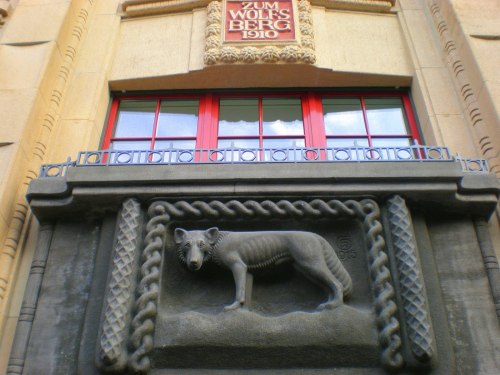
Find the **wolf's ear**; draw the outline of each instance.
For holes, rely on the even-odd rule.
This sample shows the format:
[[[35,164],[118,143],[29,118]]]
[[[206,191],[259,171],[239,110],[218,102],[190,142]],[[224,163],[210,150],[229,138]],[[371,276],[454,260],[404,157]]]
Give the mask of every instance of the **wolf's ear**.
[[[181,228],[176,228],[174,232],[174,239],[176,244],[178,245],[182,243],[186,238],[188,234],[187,231]]]
[[[205,235],[211,245],[214,245],[216,242],[219,236],[219,230],[217,227],[213,227],[206,230]]]

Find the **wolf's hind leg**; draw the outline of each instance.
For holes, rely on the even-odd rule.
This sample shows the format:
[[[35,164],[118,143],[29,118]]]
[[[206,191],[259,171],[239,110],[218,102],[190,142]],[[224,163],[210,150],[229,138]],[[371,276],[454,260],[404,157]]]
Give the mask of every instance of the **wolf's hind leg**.
[[[318,265],[310,264],[297,264],[297,269],[305,276],[312,281],[326,289],[328,293],[328,300],[317,307],[320,309],[332,309],[342,304],[343,304],[343,286],[331,272],[325,264]]]

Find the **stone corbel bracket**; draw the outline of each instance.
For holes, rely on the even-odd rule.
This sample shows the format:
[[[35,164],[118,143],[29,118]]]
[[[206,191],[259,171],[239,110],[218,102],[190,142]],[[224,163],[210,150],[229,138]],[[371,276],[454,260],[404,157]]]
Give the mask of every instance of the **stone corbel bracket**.
[[[206,41],[205,46],[204,61],[206,65],[227,64],[231,64],[242,63],[246,64],[263,63],[295,63],[314,64],[316,61],[311,3],[306,0],[300,0],[298,3],[298,13],[296,30],[298,30],[298,39],[299,43],[292,42],[284,45],[268,45],[263,46],[255,45],[247,45],[242,46],[226,45],[222,42],[223,22],[222,5],[220,1],[213,1],[208,5],[207,11]]]
[[[380,222],[380,209],[375,201],[368,199],[359,201],[351,200],[345,201],[316,199],[311,201],[293,201],[283,200],[275,202],[267,200],[260,202],[252,200],[241,201],[233,200],[226,202],[216,200],[208,202],[202,201],[178,201],[174,202],[158,201],[151,204],[148,210],[149,221],[146,226],[146,232],[140,265],[140,272],[133,318],[130,325],[131,333],[128,346],[131,350],[128,361],[129,369],[135,373],[147,373],[151,367],[150,354],[154,348],[154,336],[163,248],[168,227],[173,221],[192,220],[233,220],[237,219],[252,220],[293,218],[298,219],[340,218],[348,217],[360,220],[363,224],[368,244],[368,261],[374,299],[374,305],[381,349],[381,364],[389,370],[396,370],[405,365],[401,354],[402,344],[399,331],[400,328],[394,290],[388,265],[388,257],[385,251],[385,241],[382,234],[383,228]]]

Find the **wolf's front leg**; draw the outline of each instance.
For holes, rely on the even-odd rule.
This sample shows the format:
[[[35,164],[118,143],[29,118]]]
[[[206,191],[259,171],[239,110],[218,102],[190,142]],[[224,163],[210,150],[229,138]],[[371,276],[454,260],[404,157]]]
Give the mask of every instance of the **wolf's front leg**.
[[[231,305],[225,306],[224,310],[228,311],[237,309],[243,306],[245,302],[245,297],[246,289],[245,291],[246,282],[247,266],[243,262],[239,262],[231,265],[231,270],[233,274],[235,285],[236,292],[235,301]]]

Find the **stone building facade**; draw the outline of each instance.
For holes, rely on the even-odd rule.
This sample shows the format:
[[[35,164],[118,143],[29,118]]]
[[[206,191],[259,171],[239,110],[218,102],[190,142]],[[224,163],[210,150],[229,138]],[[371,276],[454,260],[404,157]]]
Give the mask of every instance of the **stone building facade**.
[[[498,196],[500,171],[500,4],[493,0],[256,0],[0,0],[0,372],[11,374],[51,373],[252,374],[334,374],[426,373],[431,374],[496,374],[500,372],[500,272],[496,258],[500,252]]]

